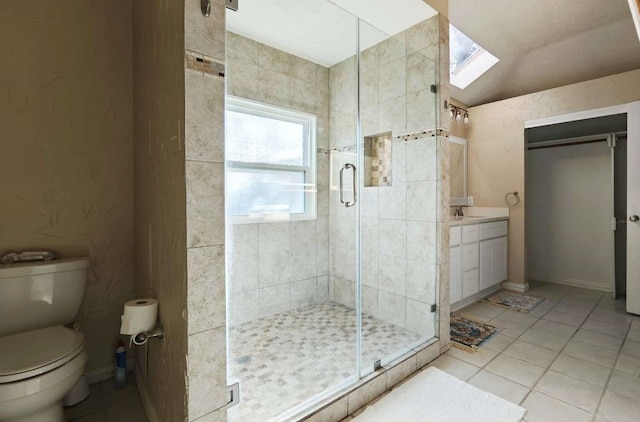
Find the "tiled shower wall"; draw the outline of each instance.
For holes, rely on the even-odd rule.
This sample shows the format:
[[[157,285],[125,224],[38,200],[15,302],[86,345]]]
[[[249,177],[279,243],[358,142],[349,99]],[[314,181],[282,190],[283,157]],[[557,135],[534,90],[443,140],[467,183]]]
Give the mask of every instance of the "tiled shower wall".
[[[236,325],[261,317],[328,299],[328,157],[329,107],[328,72],[327,68],[234,33],[227,32],[228,53],[227,58],[227,94],[317,115],[317,147],[322,149],[317,156],[318,204],[318,220],[243,224],[231,224],[227,255],[229,267],[230,324]]]
[[[391,186],[361,188],[362,244],[362,304],[364,312],[400,326],[425,334],[434,334],[434,317],[429,308],[438,302],[436,295],[437,272],[438,194],[440,175],[437,163],[437,137],[421,133],[436,130],[436,96],[429,87],[437,82],[436,65],[438,58],[439,23],[436,15],[362,52],[360,67],[362,136],[369,136],[389,132],[393,137]],[[330,290],[332,299],[348,306],[355,305],[355,256],[354,211],[338,205],[337,189],[332,189],[330,212]],[[355,59],[350,58],[330,68],[330,91],[331,147],[343,151],[333,154],[334,174],[342,163],[354,160],[355,118]],[[399,137],[420,132],[409,140]]]

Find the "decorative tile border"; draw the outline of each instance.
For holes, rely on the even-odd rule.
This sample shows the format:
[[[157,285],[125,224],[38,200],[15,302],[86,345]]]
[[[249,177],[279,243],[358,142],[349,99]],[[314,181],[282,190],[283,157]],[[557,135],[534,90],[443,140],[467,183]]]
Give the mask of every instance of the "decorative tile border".
[[[185,50],[185,67],[186,71],[198,73],[208,77],[221,78],[225,78],[225,63],[196,52]]]
[[[434,130],[424,131],[414,133],[395,136],[393,139],[396,141],[400,141],[403,142],[421,139],[428,137],[438,137],[436,136],[449,137],[449,130],[440,128]]]

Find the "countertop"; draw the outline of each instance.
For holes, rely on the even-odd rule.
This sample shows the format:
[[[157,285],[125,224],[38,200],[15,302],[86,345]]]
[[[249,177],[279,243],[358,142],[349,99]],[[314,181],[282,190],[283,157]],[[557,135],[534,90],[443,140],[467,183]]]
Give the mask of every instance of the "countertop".
[[[510,218],[507,216],[479,217],[467,216],[463,216],[460,220],[459,217],[451,216],[450,219],[450,226],[457,226],[483,223],[508,220]]]

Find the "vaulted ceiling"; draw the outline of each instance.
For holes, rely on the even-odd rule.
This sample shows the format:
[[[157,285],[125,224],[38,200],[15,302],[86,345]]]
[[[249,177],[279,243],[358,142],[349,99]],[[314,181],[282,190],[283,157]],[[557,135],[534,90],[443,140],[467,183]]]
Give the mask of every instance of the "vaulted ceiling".
[[[637,36],[627,0],[539,0],[535,1],[505,0],[449,0],[449,18],[452,24],[501,60],[464,90],[452,87],[451,96],[466,104],[476,105],[640,68],[640,43]]]

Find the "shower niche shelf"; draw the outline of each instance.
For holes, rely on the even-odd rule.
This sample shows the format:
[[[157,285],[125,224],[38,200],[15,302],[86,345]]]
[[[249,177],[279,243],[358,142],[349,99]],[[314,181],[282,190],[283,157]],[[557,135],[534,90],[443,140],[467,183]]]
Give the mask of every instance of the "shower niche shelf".
[[[392,186],[392,136],[391,132],[387,132],[371,136],[364,137],[364,187]]]

